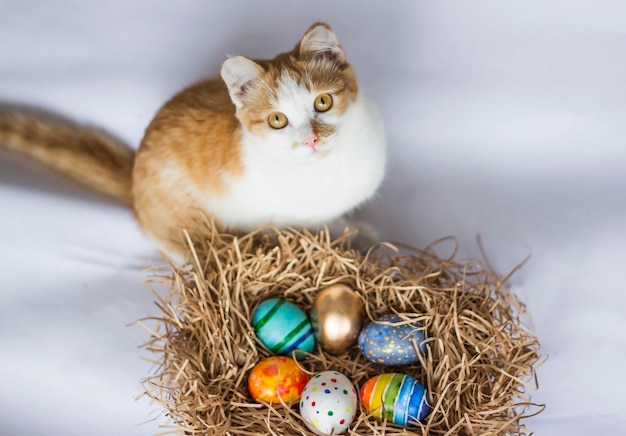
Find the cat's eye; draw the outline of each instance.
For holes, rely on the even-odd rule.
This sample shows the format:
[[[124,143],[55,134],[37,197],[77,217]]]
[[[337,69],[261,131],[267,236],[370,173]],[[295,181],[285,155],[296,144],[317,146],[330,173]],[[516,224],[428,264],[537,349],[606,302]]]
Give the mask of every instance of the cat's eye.
[[[333,102],[331,95],[326,93],[321,93],[323,94],[318,95],[315,100],[314,103],[315,110],[319,112],[325,112],[329,110],[332,106]]]
[[[267,121],[270,126],[275,129],[281,129],[287,125],[287,120],[288,122],[286,115],[281,112],[274,112],[269,115],[269,116]]]

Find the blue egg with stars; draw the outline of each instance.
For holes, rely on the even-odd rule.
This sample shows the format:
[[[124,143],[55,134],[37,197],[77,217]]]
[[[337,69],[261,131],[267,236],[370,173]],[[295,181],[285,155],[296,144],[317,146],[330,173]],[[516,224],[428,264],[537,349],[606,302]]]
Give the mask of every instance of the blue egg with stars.
[[[425,341],[426,337],[424,327],[418,322],[408,323],[395,313],[390,313],[379,318],[362,329],[358,338],[358,345],[360,350],[367,359],[374,363],[387,366],[412,364],[419,361],[419,355],[425,353]]]

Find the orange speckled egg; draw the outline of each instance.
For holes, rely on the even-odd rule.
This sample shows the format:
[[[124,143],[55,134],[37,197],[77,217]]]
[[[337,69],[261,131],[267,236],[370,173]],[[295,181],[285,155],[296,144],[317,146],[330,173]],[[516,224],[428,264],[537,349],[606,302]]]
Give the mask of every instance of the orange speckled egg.
[[[282,356],[274,356],[261,360],[252,370],[248,378],[248,389],[253,398],[258,401],[264,401],[270,403],[280,403],[281,398],[285,403],[292,403],[298,401],[305,386],[309,379],[308,374],[301,370],[297,363],[293,359]]]

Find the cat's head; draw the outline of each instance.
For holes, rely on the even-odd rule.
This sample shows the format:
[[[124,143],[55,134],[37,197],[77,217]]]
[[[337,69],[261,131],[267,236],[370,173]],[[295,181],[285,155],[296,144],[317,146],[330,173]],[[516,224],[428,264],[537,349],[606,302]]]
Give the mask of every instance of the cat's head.
[[[357,97],[358,87],[353,69],[346,61],[345,53],[337,38],[328,25],[319,22],[310,27],[292,51],[277,56],[271,60],[255,61],[240,56],[230,57],[223,64],[221,74],[236,109],[236,116],[250,135],[259,139],[258,143],[269,153],[277,158],[292,161],[309,161],[319,159],[332,152],[336,133],[341,126],[343,116]]]

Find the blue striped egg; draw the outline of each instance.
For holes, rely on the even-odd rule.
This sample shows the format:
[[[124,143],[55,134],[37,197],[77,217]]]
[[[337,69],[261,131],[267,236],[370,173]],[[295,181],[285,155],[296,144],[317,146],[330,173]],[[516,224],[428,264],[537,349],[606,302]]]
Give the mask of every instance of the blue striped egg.
[[[374,377],[365,382],[360,390],[361,401],[364,408],[376,419],[405,426],[415,425],[416,421],[424,419],[430,411],[428,403],[426,388],[413,377],[398,373],[386,373]]]
[[[253,313],[252,322],[256,334],[262,343],[276,355],[290,355],[294,350],[313,351],[315,344],[312,325],[304,312],[294,304],[283,299],[271,298],[260,303]],[[297,353],[296,357],[302,358],[306,355],[302,353]]]
[[[382,365],[407,365],[419,361],[419,355],[425,353],[425,333],[423,327],[417,322],[406,324],[399,315],[392,313],[379,318],[362,329],[358,338],[358,345],[360,350],[366,358],[372,362]]]

